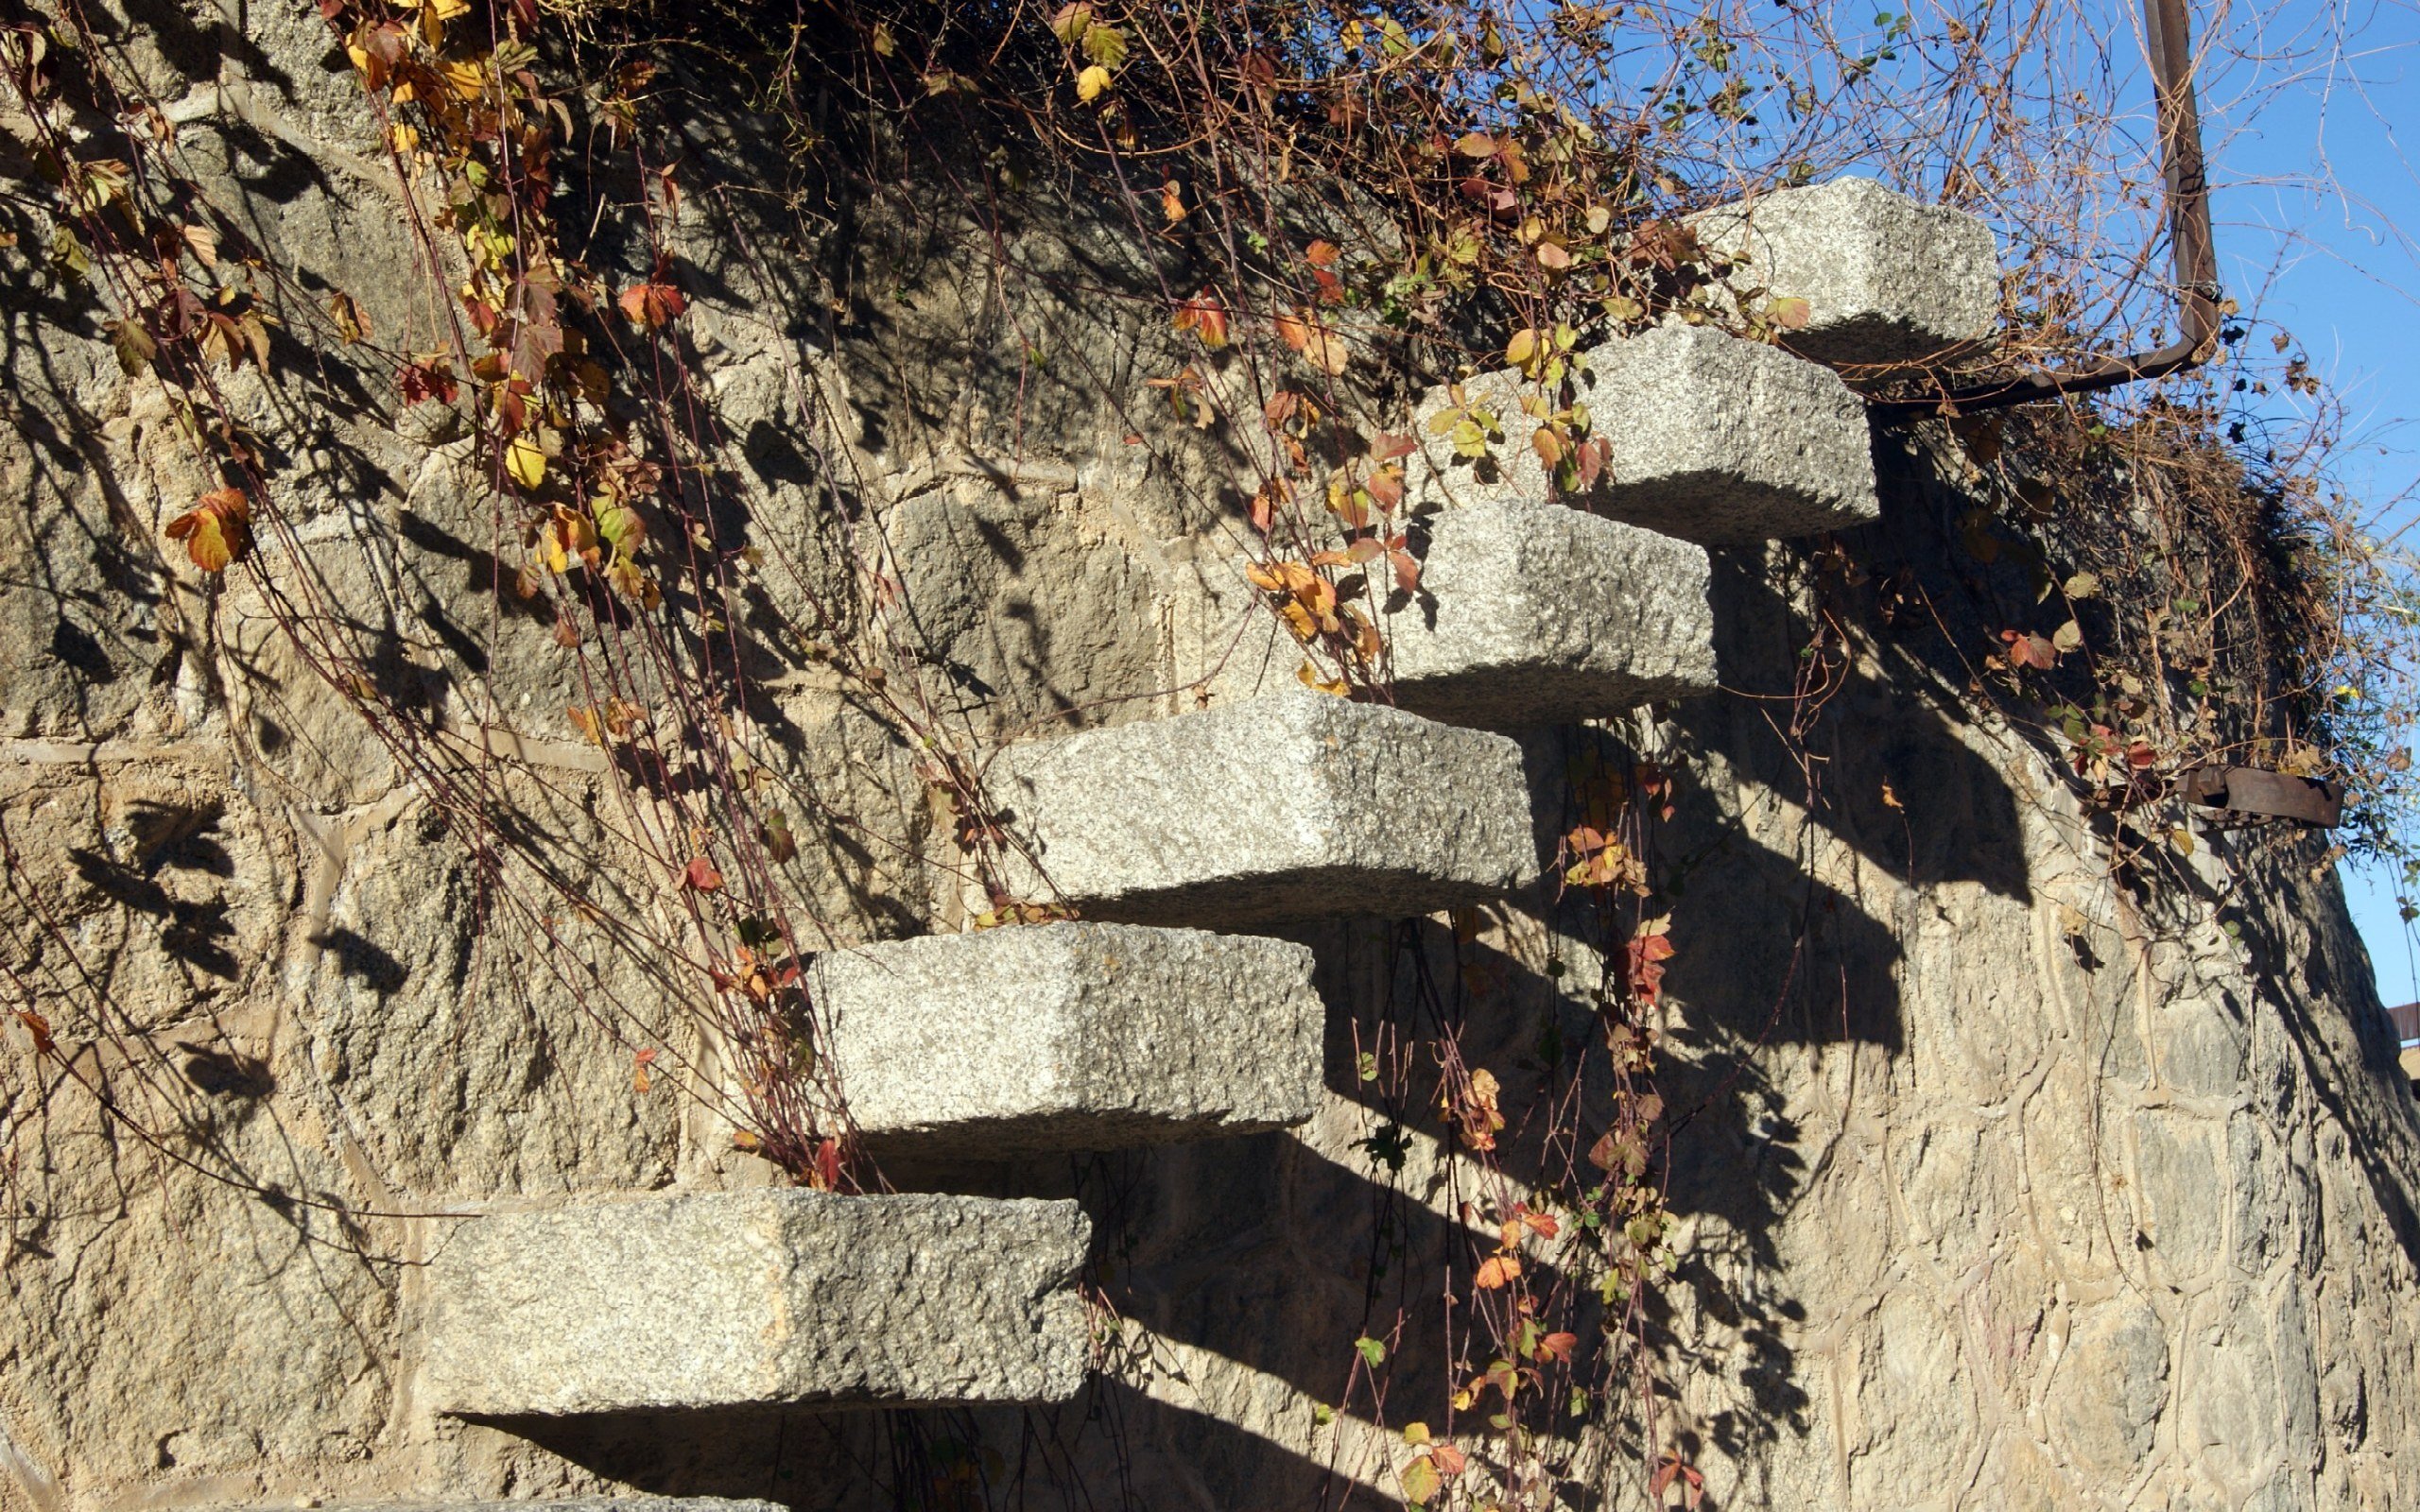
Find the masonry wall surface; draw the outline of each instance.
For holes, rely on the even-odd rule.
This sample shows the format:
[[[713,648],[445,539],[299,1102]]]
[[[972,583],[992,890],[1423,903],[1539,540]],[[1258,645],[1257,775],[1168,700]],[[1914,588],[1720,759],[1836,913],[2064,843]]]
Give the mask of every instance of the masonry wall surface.
[[[1446,1416],[1422,1257],[1468,1238],[1459,1205],[1477,1178],[1414,1117],[1400,1174],[1379,1165],[1355,1050],[1414,968],[1486,999],[1467,1043],[1517,1097],[1548,1034],[1584,1033],[1586,982],[1553,973],[1577,925],[1538,896],[1446,924],[1308,928],[1329,1012],[1325,1102],[1303,1129],[1112,1157],[899,1172],[927,1189],[1082,1199],[1116,1314],[1091,1386],[1064,1408],[528,1426],[441,1417],[418,1393],[430,1263],[486,1203],[768,1180],[711,1119],[633,1082],[631,1046],[584,1009],[588,994],[649,999],[604,950],[578,981],[501,924],[508,904],[390,753],[296,654],[244,570],[207,584],[161,540],[198,490],[153,381],[129,379],[71,306],[9,304],[0,455],[0,815],[13,877],[6,945],[78,1073],[64,1078],[9,1026],[0,1342],[0,1504],[14,1512],[649,1494],[763,1497],[799,1507],[888,1505],[897,1445],[987,1448],[1046,1498],[1080,1480],[1094,1504],[1231,1509],[1392,1503],[1403,1422]],[[1677,868],[1672,1028],[1680,1268],[1658,1314],[1673,1424],[1721,1506],[2317,1508],[2420,1506],[2420,1129],[2340,899],[2313,843],[2216,837],[2156,896],[2124,892],[2047,753],[1983,717],[1939,645],[1908,629],[1866,644],[1803,765],[1773,736],[1769,703],[1708,697],[1621,728],[1525,736],[1537,775],[1616,740],[1685,774],[1661,853]],[[887,541],[943,696],[994,730],[1164,718],[1207,678],[1225,698],[1294,668],[1235,662],[1236,461],[1214,437],[1129,445],[1145,381],[1171,366],[1160,307],[1096,291],[1154,287],[1147,251],[1041,202],[1012,246],[1022,330],[1058,358],[1039,370],[983,335],[995,285],[972,227],[863,214],[860,244],[744,258],[712,195],[693,192],[682,251],[699,269],[695,345],[740,453],[735,506],[796,571],[762,593],[840,592],[849,556]],[[384,692],[436,730],[502,725],[510,748],[479,768],[572,867],[614,888],[600,758],[569,728],[546,625],[502,615],[475,455],[363,389],[287,374],[230,384],[267,436],[296,538],[265,540],[259,566],[327,584],[319,613],[377,648]],[[279,259],[357,294],[383,329],[410,330],[411,254],[347,78],[305,9],[146,11],[126,43],[182,110],[189,160]],[[912,751],[805,658],[769,669],[786,761],[878,835],[932,839]],[[1999,588],[1946,571],[1967,480],[1953,448],[1879,443],[1884,519],[1843,539],[1876,571],[1905,563],[1984,623]],[[807,906],[836,946],[956,920],[956,892],[882,847],[807,838]],[[1716,652],[1727,688],[1787,693],[1801,631],[1758,546],[1714,552]],[[1387,1424],[1337,1415],[1358,1335],[1407,1314]],[[750,170],[739,116],[697,122],[698,172],[737,181]],[[855,419],[846,456],[817,462],[801,449],[819,406]],[[1634,1465],[1601,1469],[1614,1505],[1647,1504]],[[125,1015],[95,1021],[67,982],[98,982]],[[656,1042],[699,1055],[694,1027],[665,1021]],[[146,1131],[105,1114],[87,1085],[105,1086]]]

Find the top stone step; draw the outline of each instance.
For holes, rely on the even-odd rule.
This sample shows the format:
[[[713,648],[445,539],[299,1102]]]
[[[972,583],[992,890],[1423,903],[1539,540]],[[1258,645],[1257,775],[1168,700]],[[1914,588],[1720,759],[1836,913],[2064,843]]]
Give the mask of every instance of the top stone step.
[[[1897,367],[1958,350],[1974,351],[1991,345],[1997,328],[1999,275],[1995,237],[1985,222],[1960,211],[1922,203],[1867,180],[1847,177],[1820,185],[1776,191],[1708,212],[1693,221],[1703,246],[1746,264],[1733,277],[1734,285],[1808,301],[1809,322],[1782,335],[1784,346],[1817,361],[1843,367]]]
[[[1049,883],[1089,919],[1230,928],[1353,915],[1411,916],[1507,895],[1535,881],[1539,866],[1519,746],[1503,736],[1434,723],[1402,711],[1295,688],[1169,718],[1010,747],[997,756],[987,782],[992,799],[1033,848]],[[1017,882],[1042,897],[1040,877]]]

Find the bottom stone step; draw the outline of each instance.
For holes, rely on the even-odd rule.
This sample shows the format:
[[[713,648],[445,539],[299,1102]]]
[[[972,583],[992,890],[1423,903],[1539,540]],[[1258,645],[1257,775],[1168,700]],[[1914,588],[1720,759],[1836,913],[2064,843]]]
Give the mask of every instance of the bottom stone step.
[[[1089,1223],[1074,1202],[925,1195],[845,1196],[792,1189],[654,1194],[486,1214],[460,1224],[431,1266],[424,1389],[437,1411],[459,1417],[521,1418],[813,1404],[832,1407],[1060,1401],[1076,1394],[1087,1371],[1089,1330],[1076,1280],[1089,1240]]]
[[[821,956],[812,971],[812,994],[831,1030],[829,1048],[851,1119],[876,1154],[997,1159],[1076,1150],[1098,1150],[1296,1126],[1317,1110],[1322,1084],[1322,1004],[1311,986],[1311,952],[1282,940],[1132,925],[1061,922],[892,942]]]

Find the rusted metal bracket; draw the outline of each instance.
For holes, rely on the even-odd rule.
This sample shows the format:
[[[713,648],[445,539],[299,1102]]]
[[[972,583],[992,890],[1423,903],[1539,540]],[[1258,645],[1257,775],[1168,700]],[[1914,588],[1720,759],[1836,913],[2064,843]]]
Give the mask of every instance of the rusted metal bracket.
[[[2284,818],[2321,828],[2333,828],[2342,820],[2342,784],[2249,767],[2206,765],[2189,770],[2179,782],[2178,790],[2189,802],[2250,816]]]
[[[2218,332],[2221,297],[2209,209],[2208,186],[2198,108],[2187,0],[2143,0],[2164,179],[2164,200],[2178,301],[2179,339],[2155,351],[2100,358],[2074,369],[2032,371],[1907,399],[1869,401],[1869,413],[1882,422],[1903,422],[1939,415],[1971,414],[2073,394],[2101,390],[2189,369],[2204,362]]]

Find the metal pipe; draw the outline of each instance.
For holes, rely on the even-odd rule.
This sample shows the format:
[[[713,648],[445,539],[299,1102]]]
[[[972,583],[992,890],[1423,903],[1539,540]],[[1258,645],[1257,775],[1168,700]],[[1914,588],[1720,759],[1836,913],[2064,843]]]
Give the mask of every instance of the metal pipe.
[[[2179,339],[2152,352],[2099,358],[2076,368],[2031,372],[1946,390],[1926,398],[1869,401],[1870,413],[1884,422],[1899,422],[1942,414],[1969,414],[2152,379],[2200,365],[2219,325],[2220,292],[2191,47],[2187,0],[2142,0],[2155,91],[2155,115],[2163,164],[2165,211],[2171,243],[2171,265],[2178,290]]]

